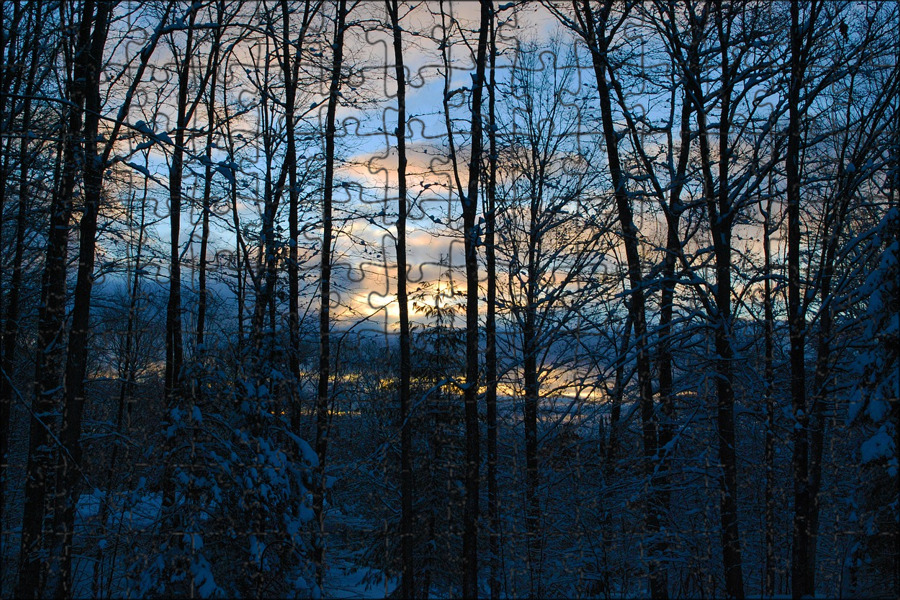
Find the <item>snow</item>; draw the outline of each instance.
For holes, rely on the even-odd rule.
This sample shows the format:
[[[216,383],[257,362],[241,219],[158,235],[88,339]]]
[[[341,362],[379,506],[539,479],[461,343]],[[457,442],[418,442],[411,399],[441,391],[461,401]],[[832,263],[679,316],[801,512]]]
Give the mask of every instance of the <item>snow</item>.
[[[862,463],[865,464],[883,458],[890,458],[893,452],[893,441],[887,430],[887,424],[885,424],[871,437],[863,443],[861,447]]]
[[[873,422],[880,422],[887,416],[889,409],[888,403],[884,399],[878,398],[874,398],[869,401],[866,411],[867,416],[872,419]]]
[[[294,441],[297,445],[305,462],[307,462],[310,467],[314,468],[318,466],[318,458],[315,452],[309,444],[309,443],[289,431],[283,432]]]
[[[149,171],[146,167],[135,162],[128,161],[126,164],[137,171],[149,178],[151,175]]]
[[[354,599],[385,598],[389,596],[399,584],[395,578],[385,578],[382,572],[375,569],[361,568],[342,558],[335,558],[326,568],[324,583],[324,597],[329,598]]]
[[[219,589],[214,580],[209,563],[202,555],[198,555],[192,562],[191,569],[194,584],[200,597],[207,598],[212,596]]]
[[[81,494],[76,505],[76,518],[86,520],[95,517],[99,514],[101,503],[106,494],[99,489],[95,489],[89,493]]]

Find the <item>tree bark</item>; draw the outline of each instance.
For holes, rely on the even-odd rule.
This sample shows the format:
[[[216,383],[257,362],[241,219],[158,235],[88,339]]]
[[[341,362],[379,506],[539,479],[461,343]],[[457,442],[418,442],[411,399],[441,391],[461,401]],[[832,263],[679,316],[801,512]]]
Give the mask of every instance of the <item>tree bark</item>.
[[[325,548],[324,544],[325,522],[324,518],[325,464],[328,442],[329,382],[331,371],[330,332],[331,252],[333,237],[332,206],[334,182],[335,140],[335,121],[342,79],[341,74],[344,46],[345,21],[347,14],[346,0],[338,0],[334,37],[331,78],[326,116],[324,189],[322,209],[323,237],[320,255],[320,286],[321,294],[319,320],[319,367],[316,406],[316,452],[318,459],[313,495],[313,508],[318,528],[314,545],[314,560],[316,571],[316,581],[320,589],[323,584]]]
[[[611,69],[608,60],[608,51],[611,38],[607,37],[608,21],[613,2],[603,2],[596,17],[588,0],[583,0],[578,12],[591,56],[598,89],[602,121],[603,134],[618,216],[625,248],[631,299],[629,310],[632,315],[637,355],[636,359],[641,417],[645,472],[651,486],[658,452],[657,427],[653,402],[651,364],[648,346],[644,285],[640,261],[638,232],[634,222],[632,209],[625,185],[625,175],[622,169],[612,108],[611,91],[607,82],[607,71]],[[668,595],[667,575],[656,550],[647,565],[651,597],[665,599]],[[659,535],[661,512],[656,503],[655,495],[651,492],[645,515],[646,534],[652,539]]]
[[[476,222],[482,158],[482,98],[485,78],[489,24],[492,18],[491,0],[480,0],[480,25],[471,100],[472,143],[467,192],[462,198],[466,283],[466,378],[464,394],[464,415],[466,438],[465,495],[463,545],[463,581],[462,594],[464,598],[478,598],[478,537],[480,465],[480,436],[477,401],[478,392],[479,359],[478,268],[477,247],[479,242]]]
[[[178,65],[178,85],[177,108],[175,137],[169,173],[170,226],[169,295],[167,304],[165,382],[164,396],[167,408],[171,406],[181,391],[184,358],[183,354],[181,288],[180,242],[182,198],[182,186],[184,162],[184,144],[188,118],[188,97],[191,66],[194,50],[194,27],[196,20],[196,11],[192,8],[189,12],[186,43]],[[171,490],[164,494],[164,504],[168,505],[175,500]]]
[[[657,358],[659,386],[659,400],[662,417],[659,424],[658,449],[656,472],[652,487],[657,495],[655,502],[662,516],[669,509],[670,499],[668,469],[670,455],[674,452],[673,444],[676,418],[675,407],[672,343],[672,322],[674,314],[674,304],[677,281],[675,268],[681,245],[678,229],[684,206],[681,199],[690,149],[690,126],[691,104],[689,98],[684,93],[680,123],[680,145],[679,156],[673,183],[668,202],[664,207],[667,229],[666,252],[663,263],[661,278],[660,308]],[[666,557],[669,544],[661,538],[656,549],[660,556]]]
[[[70,104],[64,145],[63,168],[59,185],[54,191],[50,209],[50,221],[40,303],[35,374],[35,394],[32,404],[26,474],[24,508],[18,579],[13,595],[23,598],[38,598],[44,595],[43,580],[47,565],[42,552],[46,543],[44,524],[53,490],[54,425],[50,418],[59,408],[59,399],[63,384],[60,356],[65,336],[66,271],[68,234],[75,183],[80,164],[80,144],[83,131],[83,115],[91,48],[92,22],[95,4],[93,0],[85,0],[77,32],[72,79],[67,82]]]
[[[765,558],[763,594],[767,597],[774,595],[775,579],[775,496],[774,492],[775,476],[775,403],[773,395],[774,389],[774,310],[771,263],[771,232],[772,198],[770,185],[770,194],[764,214],[763,226],[764,276],[764,394],[765,424],[764,459],[765,476],[764,505],[764,554]]]
[[[14,252],[3,330],[0,340],[0,408],[0,531],[5,513],[11,409],[14,392],[14,376],[16,348],[20,326],[20,296],[22,289],[23,266],[29,190],[29,181],[32,159],[30,152],[29,135],[21,136],[19,152],[19,175]],[[32,99],[35,89],[40,45],[38,41],[42,31],[42,4],[36,3],[31,26],[31,34],[27,39],[23,52],[32,52],[26,78],[22,111],[22,132],[30,132],[32,120]],[[4,166],[0,188],[6,188],[6,175]],[[0,106],[0,119],[4,113]],[[0,200],[0,211],[4,204]],[[3,55],[0,51],[0,64]]]
[[[410,395],[411,373],[410,332],[407,286],[406,230],[407,222],[407,166],[406,143],[406,83],[402,41],[402,30],[400,26],[397,0],[385,0],[393,34],[393,44],[397,89],[398,119],[396,132],[398,160],[398,212],[396,246],[397,262],[397,297],[399,312],[400,342],[400,357],[399,420],[401,439],[400,474],[401,500],[401,593],[404,598],[416,597],[415,571],[413,559],[414,545],[413,529],[415,516],[413,511],[414,485],[412,466],[412,432],[410,420]]]
[[[799,0],[792,0],[790,8],[791,19],[790,36],[791,48],[789,98],[789,132],[786,162],[787,204],[788,319],[790,346],[790,389],[794,423],[791,436],[793,441],[792,472],[794,487],[794,510],[792,526],[791,571],[792,594],[796,599],[811,594],[808,568],[810,537],[809,519],[810,505],[808,454],[808,419],[805,380],[805,322],[800,279],[800,171],[801,133],[800,91],[803,82],[802,33],[799,18]]]
[[[140,288],[144,237],[146,232],[146,207],[148,196],[149,179],[145,178],[138,230],[138,237],[134,248],[135,257],[130,286],[125,334],[125,342],[124,355],[119,357],[120,363],[119,375],[120,381],[116,417],[115,432],[120,435],[125,434],[130,430],[131,418],[131,407],[134,397],[136,370],[134,351],[137,323],[138,296]],[[108,492],[102,499],[99,511],[97,536],[101,539],[106,535],[106,525],[109,512],[109,490],[113,485],[119,458],[121,443],[115,442],[112,448],[105,475],[105,483]],[[105,548],[98,545],[92,581],[92,594],[97,598],[102,597],[102,583],[100,579]],[[115,568],[112,564],[107,581],[107,593],[111,592]],[[129,218],[133,218],[134,208],[132,195],[132,202],[129,208]]]
[[[618,350],[610,410],[609,431],[604,454],[604,474],[607,481],[611,478],[615,470],[616,459],[619,452],[619,430],[621,426],[621,408],[626,382],[625,370],[626,366],[626,358],[630,345],[633,326],[633,313],[629,310],[626,315],[626,319],[621,336]]]
[[[84,211],[80,222],[78,267],[65,371],[65,401],[60,439],[64,450],[60,456],[57,480],[57,504],[55,518],[59,554],[51,553],[51,560],[60,559],[61,567],[55,589],[56,596],[71,597],[72,540],[82,453],[80,441],[85,400],[85,380],[87,368],[87,352],[98,218],[102,193],[104,164],[98,150],[100,116],[101,110],[100,79],[102,62],[112,8],[111,2],[101,1],[97,6],[86,74],[83,165]]]
[[[501,576],[500,554],[501,530],[498,481],[497,477],[498,449],[497,383],[498,373],[496,338],[497,287],[495,238],[496,222],[497,134],[495,118],[496,83],[496,25],[492,8],[490,27],[490,72],[488,110],[489,169],[484,211],[485,217],[485,244],[487,285],[485,334],[486,338],[485,359],[487,442],[488,511],[489,523],[489,560],[490,572],[489,587],[491,600],[498,600],[500,596]]]
[[[709,129],[703,91],[700,85],[699,58],[694,50],[690,58],[688,85],[697,117],[703,189],[713,245],[716,280],[714,291],[714,310],[709,316],[714,326],[714,337],[717,405],[716,416],[719,461],[722,467],[720,482],[720,514],[726,589],[727,597],[743,599],[744,593],[738,510],[737,468],[735,447],[734,398],[732,367],[733,351],[730,338],[733,315],[731,302],[732,286],[732,255],[731,242],[734,211],[729,194],[729,127],[727,118],[720,119],[718,134],[718,190],[714,184]],[[724,30],[725,26],[722,6],[716,3],[713,8],[719,41],[721,62],[719,66],[722,87],[719,93],[721,115],[731,115],[732,72]],[[698,37],[703,24],[692,17],[692,37]]]
[[[537,273],[536,256],[540,239],[537,224],[539,204],[533,197],[530,213],[526,286],[524,325],[522,330],[523,342],[524,414],[523,422],[525,435],[526,478],[526,513],[525,518],[527,555],[531,597],[541,597],[540,549],[541,551],[540,505],[538,496],[539,480],[537,415],[540,396],[537,355],[540,349],[537,344],[536,322],[537,318]]]
[[[281,0],[282,15],[283,61],[282,67],[285,79],[285,87],[286,155],[284,168],[288,171],[289,235],[287,272],[288,276],[289,313],[288,317],[289,337],[288,361],[294,389],[299,386],[300,376],[300,355],[299,269],[299,183],[297,175],[297,154],[296,149],[295,114],[296,94],[303,48],[309,26],[320,5],[313,6],[309,0],[305,1],[300,31],[297,38],[295,51],[290,40],[289,4],[287,0]],[[300,432],[302,407],[298,398],[290,408],[291,429],[295,433]]]
[[[209,246],[212,181],[213,174],[212,149],[216,125],[215,95],[219,64],[220,41],[222,32],[221,28],[216,30],[210,61],[210,66],[212,70],[209,81],[209,94],[207,104],[207,131],[205,153],[204,186],[201,201],[201,237],[198,279],[198,294],[196,344],[198,355],[203,356],[206,351],[205,347],[206,321],[208,302],[207,274],[208,268],[208,244]],[[221,23],[224,16],[224,4],[220,1],[217,5],[217,21]],[[196,392],[199,400],[203,392],[202,381],[197,385]]]

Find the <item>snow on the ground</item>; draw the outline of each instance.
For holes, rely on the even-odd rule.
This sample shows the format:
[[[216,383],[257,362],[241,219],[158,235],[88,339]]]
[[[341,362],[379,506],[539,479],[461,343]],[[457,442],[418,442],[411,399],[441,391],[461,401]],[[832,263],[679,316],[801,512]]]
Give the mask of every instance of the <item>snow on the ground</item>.
[[[386,578],[380,570],[360,566],[354,562],[359,550],[351,547],[339,532],[341,530],[359,530],[371,528],[371,524],[354,513],[347,514],[335,506],[326,511],[326,535],[328,539],[326,546],[326,568],[323,593],[324,598],[351,599],[385,598],[393,592],[400,583],[396,578]]]
[[[327,568],[325,576],[324,593],[324,598],[347,599],[366,599],[385,598],[394,591],[398,584],[397,580],[392,578],[385,578],[380,571],[357,566],[340,558],[332,556],[331,564]]]

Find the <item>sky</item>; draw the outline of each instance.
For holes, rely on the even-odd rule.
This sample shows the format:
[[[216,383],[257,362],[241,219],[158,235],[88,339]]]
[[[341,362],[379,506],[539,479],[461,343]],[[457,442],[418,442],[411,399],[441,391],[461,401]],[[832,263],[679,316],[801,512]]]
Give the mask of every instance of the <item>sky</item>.
[[[397,196],[395,131],[397,114],[392,41],[389,33],[375,23],[387,19],[381,3],[361,3],[355,8],[346,40],[345,68],[349,76],[343,87],[337,130],[339,159],[336,174],[335,207],[339,223],[334,258],[338,318],[397,321],[394,237]],[[407,254],[411,292],[433,294],[424,287],[435,286],[446,266],[461,267],[463,260],[459,204],[449,169],[446,128],[442,111],[444,83],[440,47],[440,3],[418,3],[403,17],[404,57],[408,77],[407,108],[408,182],[411,199]],[[160,43],[130,119],[141,130],[156,132],[157,142],[149,151],[124,157],[139,182],[147,171],[154,179],[147,202],[154,235],[163,244],[169,243],[169,208],[166,189],[171,145],[159,141],[172,139],[174,89],[170,44]],[[498,105],[502,111],[512,62],[519,59],[515,49],[528,48],[536,69],[557,69],[580,59],[571,34],[538,2],[517,10],[503,9],[497,34],[500,53],[497,59]],[[243,109],[248,112],[233,123],[238,145],[257,149],[264,126],[259,117],[259,91],[250,82],[265,75],[260,60],[267,47],[243,40],[226,67],[234,89],[229,92],[231,114]],[[470,88],[480,7],[474,2],[446,2],[447,22],[457,22],[448,51],[451,66],[450,91]],[[260,217],[264,159],[258,150],[238,156],[239,218],[250,234]],[[226,261],[235,244],[228,201],[213,209],[210,257]],[[327,102],[324,87],[305,85],[298,90],[297,111],[314,126],[323,126]],[[186,202],[180,239],[186,258],[196,260],[199,249],[199,209]],[[470,116],[464,94],[453,95],[454,140],[463,162],[467,155]],[[183,188],[186,197],[198,197],[203,189],[201,157],[205,148],[205,136],[200,135],[189,145],[193,155]],[[113,59],[135,54],[153,29],[146,14],[147,25],[141,30],[126,21]],[[592,70],[587,62],[577,62],[564,102],[570,102],[579,94],[595,94]],[[634,95],[637,113],[667,111],[666,99]],[[652,57],[644,40],[630,40],[636,49],[635,67],[652,68]],[[229,182],[226,168],[214,172],[213,195],[227,200]],[[311,162],[322,149],[322,134],[313,134],[299,149]],[[657,235],[658,216],[637,209],[642,233]],[[320,231],[311,229],[301,234],[301,247],[315,249]],[[229,160],[221,140],[217,138],[212,160],[222,165]],[[588,143],[596,143],[594,121],[587,117],[581,125]],[[306,264],[311,293],[319,264],[313,255]],[[320,208],[311,200],[301,220],[316,220]],[[451,272],[451,288],[464,292],[461,274]],[[307,175],[313,183],[319,182],[321,165],[312,165]],[[206,117],[200,105],[194,125],[202,130]],[[130,142],[132,149],[147,142],[147,135],[138,135]],[[165,256],[159,257],[159,278],[166,279]],[[184,284],[196,284],[189,263]],[[758,239],[758,231],[747,230],[743,240]],[[311,37],[311,43],[328,43],[328,33],[322,38]],[[460,30],[465,30],[469,45],[460,43]],[[460,168],[461,184],[466,185],[466,168]],[[268,127],[277,131],[281,124],[277,121]],[[273,56],[269,68],[278,69]],[[126,195],[137,186],[125,186]]]

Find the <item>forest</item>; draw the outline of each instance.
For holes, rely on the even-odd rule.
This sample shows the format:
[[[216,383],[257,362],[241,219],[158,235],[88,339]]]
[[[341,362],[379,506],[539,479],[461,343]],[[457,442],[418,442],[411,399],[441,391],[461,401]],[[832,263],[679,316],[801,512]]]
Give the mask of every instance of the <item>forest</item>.
[[[844,0],[428,0],[12,0],[2,3],[0,42],[0,598],[814,598],[897,598],[900,593],[900,2]]]

